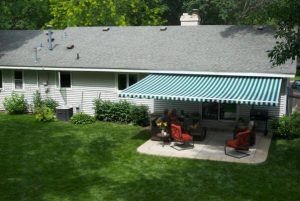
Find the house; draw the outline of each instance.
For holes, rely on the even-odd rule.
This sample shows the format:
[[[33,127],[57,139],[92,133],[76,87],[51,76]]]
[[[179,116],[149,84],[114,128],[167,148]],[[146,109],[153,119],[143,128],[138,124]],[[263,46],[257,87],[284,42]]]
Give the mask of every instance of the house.
[[[189,112],[200,112],[202,119],[215,120],[234,121],[241,117],[248,119],[251,108],[264,109],[268,110],[270,116],[278,116],[286,114],[287,102],[287,88],[290,78],[294,77],[296,70],[296,64],[289,61],[278,67],[272,67],[267,55],[269,50],[274,46],[275,42],[273,29],[269,27],[248,26],[200,25],[197,14],[184,14],[181,19],[184,26],[168,26],[164,27],[150,26],[128,27],[72,27],[61,30],[47,30],[43,31],[31,30],[0,30],[0,109],[3,109],[3,99],[14,91],[25,94],[27,100],[31,103],[33,93],[38,89],[44,97],[52,97],[62,105],[67,105],[93,115],[93,99],[98,98],[115,101],[125,99],[135,103],[148,105],[150,112],[161,111],[165,108],[175,108]]]

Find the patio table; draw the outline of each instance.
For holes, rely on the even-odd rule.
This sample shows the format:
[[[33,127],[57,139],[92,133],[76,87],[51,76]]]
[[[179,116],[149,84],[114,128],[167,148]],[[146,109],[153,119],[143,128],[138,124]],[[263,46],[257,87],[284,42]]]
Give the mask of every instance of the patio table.
[[[163,148],[165,144],[169,144],[170,140],[170,136],[167,132],[165,135],[160,132],[161,133],[157,133],[156,136],[157,136],[161,139],[162,143]]]

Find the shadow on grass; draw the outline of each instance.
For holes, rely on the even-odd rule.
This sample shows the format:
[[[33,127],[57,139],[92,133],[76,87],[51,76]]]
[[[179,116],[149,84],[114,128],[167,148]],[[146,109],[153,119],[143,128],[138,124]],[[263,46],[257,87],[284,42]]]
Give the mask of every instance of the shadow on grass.
[[[150,139],[151,135],[150,131],[146,129],[142,130],[138,133],[139,134],[133,136],[131,139],[136,140],[142,140],[144,141]]]
[[[287,141],[281,140],[272,142],[270,156],[265,164],[253,165],[160,157],[143,155],[136,152],[136,148],[147,139],[147,131],[142,131],[136,127],[104,123],[98,123],[88,126],[74,126],[70,124],[57,122],[48,124],[36,123],[33,118],[6,116],[3,120],[0,114],[0,200],[116,200],[249,200],[297,200],[300,191],[299,172],[300,140]]]

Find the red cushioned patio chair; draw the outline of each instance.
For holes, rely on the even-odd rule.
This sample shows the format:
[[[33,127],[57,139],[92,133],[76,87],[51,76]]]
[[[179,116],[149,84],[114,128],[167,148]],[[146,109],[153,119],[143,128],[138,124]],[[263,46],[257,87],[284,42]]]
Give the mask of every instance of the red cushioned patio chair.
[[[177,150],[182,150],[186,148],[192,148],[194,147],[194,143],[193,138],[190,134],[182,132],[182,129],[180,125],[175,124],[171,124],[171,137],[174,141],[173,145],[171,145],[171,147]],[[188,147],[183,147],[186,143],[187,142],[192,142],[192,146]],[[182,148],[180,149],[178,149],[174,146],[178,146]]]
[[[225,144],[224,149],[225,154],[236,158],[242,158],[250,155],[250,154],[246,152],[249,150],[249,140],[251,132],[248,130],[245,131],[237,133],[236,138],[231,140],[227,140]],[[232,153],[233,154],[227,152],[227,147],[233,148],[236,151]]]

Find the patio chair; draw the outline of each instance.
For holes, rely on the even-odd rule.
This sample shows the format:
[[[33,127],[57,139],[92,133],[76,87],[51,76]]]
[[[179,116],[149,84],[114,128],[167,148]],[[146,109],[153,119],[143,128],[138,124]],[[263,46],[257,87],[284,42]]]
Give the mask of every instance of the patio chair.
[[[182,129],[180,125],[172,124],[171,125],[171,137],[174,141],[174,143],[170,146],[173,148],[177,150],[182,150],[188,147],[183,147],[186,143],[187,142],[192,142],[192,146],[188,148],[192,148],[194,147],[194,143],[193,138],[190,134],[182,132]],[[180,149],[178,149],[174,146],[178,146],[182,148]]]
[[[250,134],[251,134],[249,130],[238,132],[235,139],[227,140],[225,143],[224,149],[225,155],[231,156],[237,158],[241,158],[251,155],[245,151],[248,151],[249,149],[249,142]],[[233,148],[235,152],[232,153],[228,153],[227,148],[228,147]]]

